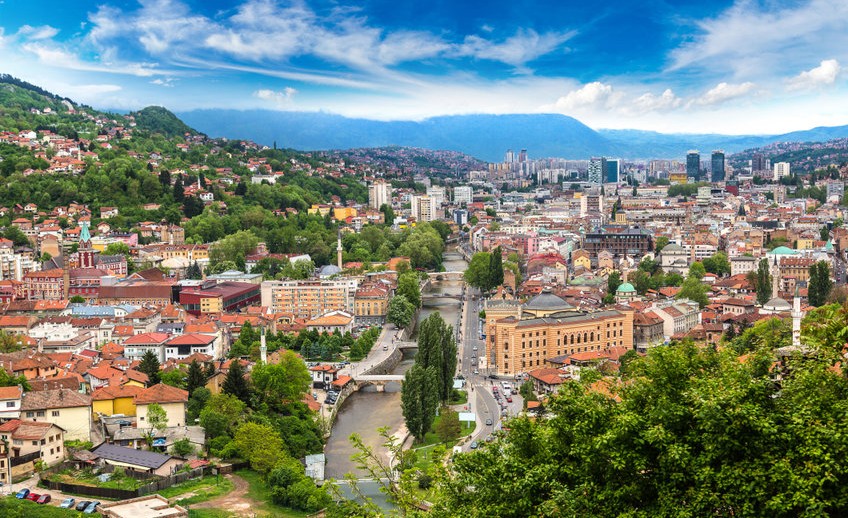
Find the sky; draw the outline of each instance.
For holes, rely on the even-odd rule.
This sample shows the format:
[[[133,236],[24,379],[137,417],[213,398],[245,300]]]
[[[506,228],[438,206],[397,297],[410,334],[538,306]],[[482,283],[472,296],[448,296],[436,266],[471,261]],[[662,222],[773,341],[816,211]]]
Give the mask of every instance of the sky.
[[[558,113],[574,117],[594,128],[642,129],[670,133],[772,134],[815,127],[848,124],[848,85],[843,67],[848,65],[848,0],[745,0],[735,1],[609,0],[604,2],[491,0],[369,1],[351,3],[340,0],[271,1],[155,0],[72,3],[65,0],[0,0],[0,73],[8,73],[96,108],[127,111],[157,104],[178,112],[206,108],[264,109],[326,112],[379,120],[420,120],[432,116],[483,113]]]

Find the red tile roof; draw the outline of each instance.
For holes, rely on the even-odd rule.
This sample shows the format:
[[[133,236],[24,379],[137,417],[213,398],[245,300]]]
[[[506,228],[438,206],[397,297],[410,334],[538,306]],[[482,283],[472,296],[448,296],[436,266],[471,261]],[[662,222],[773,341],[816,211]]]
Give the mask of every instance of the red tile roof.
[[[182,402],[184,403],[188,401],[188,392],[182,389],[161,383],[145,389],[135,396],[135,405],[157,403],[175,403]]]

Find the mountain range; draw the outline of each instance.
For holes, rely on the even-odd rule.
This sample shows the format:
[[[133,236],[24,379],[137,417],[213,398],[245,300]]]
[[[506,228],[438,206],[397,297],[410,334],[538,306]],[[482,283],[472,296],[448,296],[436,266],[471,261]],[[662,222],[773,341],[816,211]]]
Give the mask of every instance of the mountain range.
[[[699,149],[704,156],[716,148],[731,153],[776,142],[819,142],[848,136],[848,126],[826,127],[775,135],[669,134],[638,130],[593,129],[572,117],[556,114],[466,115],[433,117],[420,121],[378,121],[317,112],[207,109],[176,113],[188,125],[206,134],[237,139],[249,139],[262,144],[308,151],[317,150],[377,147],[394,145],[459,151],[490,162],[501,162],[506,150],[526,148],[532,158],[553,157],[584,159],[594,156],[608,156],[635,159],[648,158],[683,159],[689,149]]]

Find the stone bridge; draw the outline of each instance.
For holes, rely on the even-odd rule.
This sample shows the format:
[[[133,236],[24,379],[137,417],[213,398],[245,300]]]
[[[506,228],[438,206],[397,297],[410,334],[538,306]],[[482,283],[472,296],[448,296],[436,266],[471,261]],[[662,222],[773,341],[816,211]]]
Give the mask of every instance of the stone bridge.
[[[463,300],[464,296],[460,294],[441,294],[421,293],[421,300],[432,300],[446,298],[458,300]]]
[[[376,386],[378,392],[384,392],[387,384],[394,383],[400,385],[403,383],[404,377],[403,375],[360,375],[355,377],[354,377],[357,387],[357,391],[367,386]]]
[[[428,273],[430,280],[435,281],[460,281],[464,279],[464,272],[460,271],[446,271],[444,272],[436,272]]]

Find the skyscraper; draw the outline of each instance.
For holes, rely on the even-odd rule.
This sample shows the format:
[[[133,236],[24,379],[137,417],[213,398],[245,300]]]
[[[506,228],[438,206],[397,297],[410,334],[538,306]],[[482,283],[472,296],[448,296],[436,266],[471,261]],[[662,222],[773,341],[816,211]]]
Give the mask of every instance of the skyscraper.
[[[687,177],[698,178],[700,175],[700,156],[699,151],[695,150],[689,150],[686,156],[686,169]]]
[[[515,161],[515,157],[514,153],[512,149],[509,149],[505,154],[504,162],[507,163],[512,163]]]
[[[773,177],[774,181],[779,181],[780,178],[790,175],[790,163],[786,162],[779,162],[774,164],[774,173]]]
[[[439,212],[440,206],[436,206],[435,199],[427,195],[415,195],[410,199],[411,203],[411,214],[419,222],[429,222],[439,218]]]
[[[605,183],[619,183],[620,167],[620,163],[619,159],[605,159],[605,169],[603,173],[605,178]]]
[[[712,152],[711,163],[711,182],[721,182],[725,180],[725,155],[723,150],[716,150]]]
[[[378,209],[378,211],[383,204],[391,205],[391,185],[383,179],[377,179],[369,187],[369,205],[371,208]]]
[[[590,160],[588,170],[588,181],[591,183],[599,184],[603,182],[604,178],[604,172],[606,159],[596,157],[592,157]]]
[[[518,159],[519,162],[522,163],[526,162],[528,158],[526,149],[521,149]]]
[[[752,172],[755,172],[767,170],[766,161],[765,156],[760,153],[755,153],[752,157],[751,164],[751,168]]]

